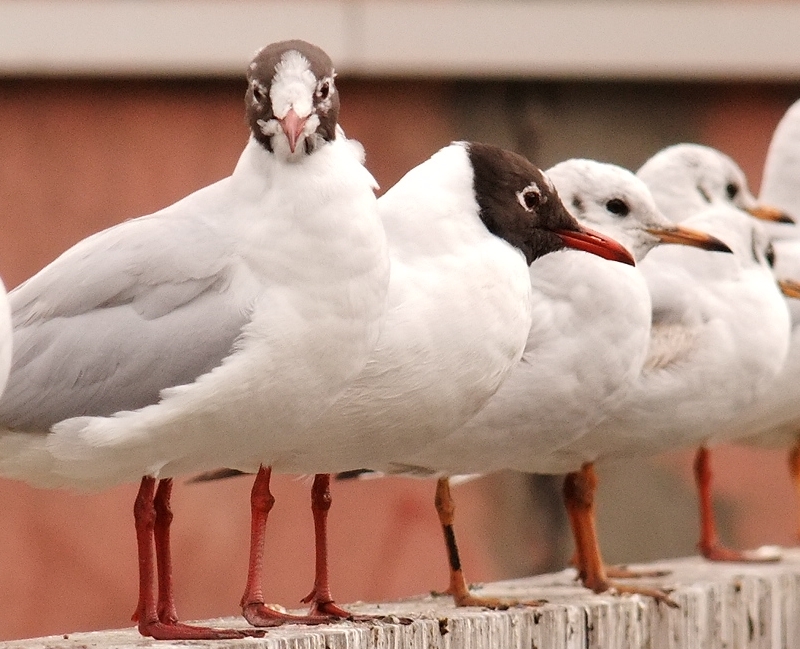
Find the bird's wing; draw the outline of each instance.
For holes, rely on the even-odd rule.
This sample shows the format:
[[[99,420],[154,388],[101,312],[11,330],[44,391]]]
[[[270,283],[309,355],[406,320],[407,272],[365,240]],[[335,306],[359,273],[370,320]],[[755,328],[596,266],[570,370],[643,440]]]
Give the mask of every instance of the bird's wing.
[[[83,240],[9,294],[14,324],[13,361],[8,386],[0,402],[0,425],[23,430],[45,430],[62,419],[84,415],[106,415],[155,403],[161,389],[190,382],[217,365],[230,351],[249,315],[253,296],[248,289],[247,272],[213,222],[168,212],[128,221]]]
[[[700,271],[696,268],[682,264],[680,255],[673,250],[658,249],[651,252],[639,266],[646,280],[651,297],[652,313],[652,320],[648,352],[643,371],[665,369],[685,359],[690,355],[702,327],[702,317],[697,314],[696,301],[701,298],[686,286],[695,286],[693,274]]]
[[[682,323],[666,321],[658,321],[654,318],[651,330],[650,339],[647,356],[643,368],[645,372],[662,369],[666,369],[685,360],[690,357],[694,349],[698,333],[696,327],[690,327]]]

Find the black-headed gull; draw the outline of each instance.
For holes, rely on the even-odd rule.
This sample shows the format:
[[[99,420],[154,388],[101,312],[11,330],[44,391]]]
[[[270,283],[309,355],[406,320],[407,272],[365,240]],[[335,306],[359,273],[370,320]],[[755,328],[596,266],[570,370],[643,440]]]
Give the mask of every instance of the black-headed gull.
[[[0,474],[47,487],[98,488],[143,476],[135,507],[140,576],[139,602],[135,614],[141,634],[165,639],[240,638],[240,632],[191,627],[177,622],[169,565],[169,501],[172,475],[224,465],[258,467],[276,434],[291,435],[316,419],[363,368],[377,340],[386,305],[389,270],[388,250],[374,195],[375,181],[362,164],[363,150],[345,138],[337,125],[339,99],[332,62],[321,49],[300,40],[269,45],[257,53],[248,69],[245,105],[251,136],[231,176],[194,193],[159,212],[123,223],[83,240],[10,294],[14,325],[14,358],[8,388],[0,404]],[[158,602],[154,595],[154,557],[160,569]]]
[[[561,473],[581,466],[571,459],[564,465],[553,463],[552,451],[587,434],[629,393],[643,368],[649,341],[651,307],[645,280],[635,268],[608,263],[580,252],[566,250],[541,258],[530,266],[529,277],[533,292],[533,322],[522,359],[487,405],[473,419],[444,439],[417,449],[412,448],[398,461],[374,465],[383,472],[443,476],[508,469],[545,473]],[[652,248],[662,242],[682,243],[725,252],[728,248],[713,237],[673,224],[659,212],[646,186],[631,171],[590,160],[569,160],[547,171],[568,209],[583,222],[628,246],[638,261]],[[436,503],[446,540],[450,562],[450,592],[459,605],[501,606],[510,603],[469,594],[458,557],[453,530],[453,506],[447,478],[441,477],[437,485]],[[586,580],[588,587],[606,591],[611,583]],[[645,589],[634,590],[663,598],[663,593]]]

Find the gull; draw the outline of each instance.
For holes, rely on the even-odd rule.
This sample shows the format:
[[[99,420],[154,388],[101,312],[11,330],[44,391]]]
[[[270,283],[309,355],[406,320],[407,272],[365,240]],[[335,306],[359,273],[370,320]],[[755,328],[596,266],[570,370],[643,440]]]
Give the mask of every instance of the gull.
[[[795,488],[800,496],[800,304],[795,300],[787,300],[792,323],[791,341],[786,363],[774,382],[753,408],[737,421],[730,433],[739,443],[771,448],[789,448],[789,466]],[[785,113],[773,134],[764,166],[759,199],[794,216],[800,215],[800,101],[796,101]],[[774,274],[778,278],[800,277],[800,233],[796,226],[776,225],[770,227],[775,253]],[[800,536],[800,512],[798,512],[798,536]]]
[[[692,143],[681,143],[666,147],[649,158],[636,173],[649,187],[657,204],[667,218],[678,223],[706,208],[715,205],[728,205],[742,210],[763,221],[790,224],[794,222],[784,211],[756,199],[749,189],[745,174],[732,158],[711,147]]]
[[[646,358],[650,332],[651,306],[645,279],[636,268],[606,262],[581,252],[565,250],[543,257],[532,264],[528,273],[533,292],[533,320],[523,356],[503,385],[479,413],[451,435],[418,449],[411,448],[402,461],[366,465],[386,473],[439,477],[435,499],[446,542],[450,567],[450,592],[457,604],[502,607],[515,602],[476,597],[469,593],[459,559],[453,529],[454,508],[447,476],[482,473],[505,469],[542,473],[563,473],[580,467],[584,458],[558,463],[553,451],[586,435],[603,421],[609,411],[620,404],[637,381]],[[594,161],[577,159],[560,163],[547,172],[568,209],[584,223],[625,244],[639,262],[658,243],[681,243],[724,252],[730,250],[718,239],[672,223],[660,213],[646,185],[628,170]],[[607,579],[584,575],[584,585],[602,592],[613,586]],[[666,600],[664,593],[632,587],[628,589]]]
[[[487,144],[457,143],[443,149],[405,176],[377,202],[390,244],[392,267],[387,318],[377,345],[363,372],[325,415],[271,458],[272,469],[294,473],[336,472],[363,466],[383,468],[385,464],[452,432],[474,416],[518,366],[531,330],[532,287],[529,268],[546,259],[559,257],[555,272],[568,272],[570,258],[559,251],[569,246],[602,265],[628,267],[605,259],[633,264],[633,258],[624,247],[583,227],[564,209],[550,180],[523,157]],[[316,593],[327,587],[326,540],[323,512],[330,496],[318,504]],[[260,536],[254,535],[250,571],[259,571]],[[561,279],[573,289],[582,290],[569,276]],[[328,478],[319,490],[328,491]]]
[[[347,140],[338,125],[339,99],[332,62],[322,49],[302,41],[284,41],[266,46],[256,54],[248,68],[245,108],[251,135],[232,174],[155,213],[126,222],[86,238],[10,293],[14,330],[14,355],[7,389],[0,402],[0,474],[47,488],[98,489],[128,481],[141,481],[134,508],[140,571],[139,600],[134,617],[142,634],[158,639],[213,639],[241,637],[244,633],[179,624],[173,597],[169,550],[170,496],[173,476],[225,464],[251,466],[268,457],[273,438],[301,430],[328,408],[364,367],[376,342],[385,312],[389,272],[388,244],[377,211],[374,179],[364,167],[361,146]],[[158,599],[154,594],[154,558],[158,565]]]
[[[706,146],[684,143],[665,148],[649,159],[637,173],[650,186],[659,205],[667,216],[678,222],[710,205],[736,207],[763,221],[767,232],[771,237],[780,232],[792,231],[793,218],[778,204],[770,200],[769,189],[758,201],[754,198],[747,185],[745,174],[732,159],[715,149]],[[711,500],[711,482],[710,451],[702,445],[696,453],[694,468],[699,497],[701,526],[699,546],[701,554],[709,560],[730,561],[754,561],[773,560],[777,557],[760,553],[747,554],[724,547],[718,538]],[[715,441],[733,441],[744,434],[741,427],[747,416],[740,410],[740,417],[727,423],[725,430]],[[786,297],[797,297],[797,287],[790,278],[794,269],[782,269],[790,274],[781,277],[780,285]],[[694,260],[695,273],[699,273],[704,266],[700,260]],[[774,246],[769,246],[769,257],[773,264],[775,259]],[[791,255],[783,243],[784,251],[780,256],[786,261]],[[764,396],[774,393],[772,386]],[[775,156],[787,157],[776,151]]]

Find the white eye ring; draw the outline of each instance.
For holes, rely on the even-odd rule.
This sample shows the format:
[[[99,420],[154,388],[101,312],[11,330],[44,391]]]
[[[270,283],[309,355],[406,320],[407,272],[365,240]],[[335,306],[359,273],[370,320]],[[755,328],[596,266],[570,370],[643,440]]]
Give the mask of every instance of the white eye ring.
[[[526,211],[530,212],[539,207],[541,203],[546,202],[546,197],[543,197],[541,191],[536,183],[532,183],[522,190],[516,193],[517,198],[520,204]]]

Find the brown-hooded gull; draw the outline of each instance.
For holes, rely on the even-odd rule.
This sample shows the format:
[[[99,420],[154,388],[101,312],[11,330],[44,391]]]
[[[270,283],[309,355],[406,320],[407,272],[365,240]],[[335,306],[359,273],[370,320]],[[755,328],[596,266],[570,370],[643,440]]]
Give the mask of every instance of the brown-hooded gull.
[[[134,509],[141,580],[136,616],[141,634],[161,639],[210,639],[240,637],[239,631],[191,627],[178,623],[173,599],[169,551],[169,502],[172,477],[186,471],[206,470],[224,464],[254,468],[269,458],[273,438],[303,430],[331,405],[363,367],[376,342],[386,306],[389,260],[385,234],[377,212],[374,179],[363,166],[361,146],[347,140],[338,126],[339,99],[332,62],[322,50],[301,40],[270,44],[257,53],[248,68],[245,107],[251,135],[232,174],[160,211],[116,226],[81,241],[10,294],[14,328],[14,356],[9,383],[0,404],[0,474],[45,487],[94,489],[142,478]],[[158,562],[160,583],[156,602],[154,558]]]

